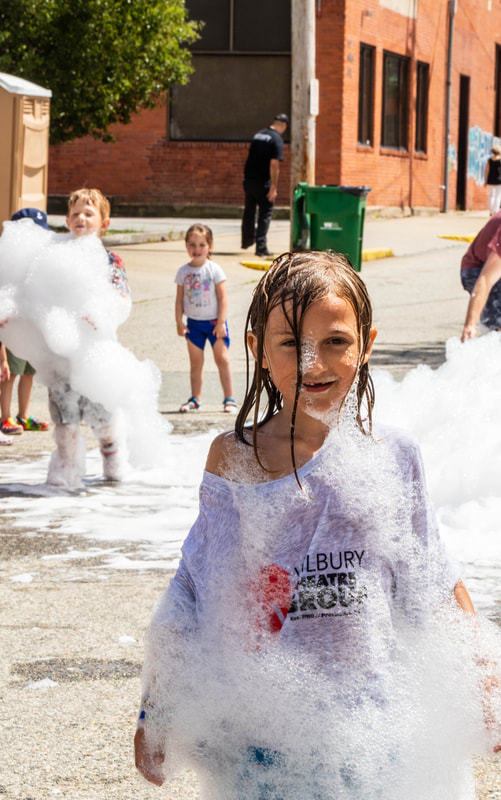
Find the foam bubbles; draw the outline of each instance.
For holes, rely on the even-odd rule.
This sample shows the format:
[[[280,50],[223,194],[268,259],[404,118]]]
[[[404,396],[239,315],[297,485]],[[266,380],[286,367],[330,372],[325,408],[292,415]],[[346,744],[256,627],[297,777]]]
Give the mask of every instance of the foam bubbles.
[[[130,298],[122,296],[110,282],[107,254],[98,237],[92,236],[75,239],[68,235],[55,235],[27,220],[18,222],[6,222],[0,241],[0,315],[2,341],[17,355],[30,361],[37,370],[38,378],[49,387],[62,379],[69,380],[74,390],[122,417],[130,456],[135,464],[151,464],[162,449],[169,427],[157,413],[157,401],[160,384],[160,373],[152,361],[138,362],[133,353],[121,346],[116,337],[116,331],[129,315],[131,308]],[[137,418],[147,420],[147,424],[137,428]]]
[[[376,390],[376,418],[411,431],[419,441],[425,460],[430,491],[436,505],[457,504],[479,498],[499,495],[499,475],[501,471],[501,427],[499,423],[499,411],[501,400],[501,333],[494,332],[463,344],[455,337],[447,342],[445,363],[435,371],[423,365],[409,372],[399,384],[387,372],[373,371]]]
[[[473,796],[469,759],[472,752],[486,754],[500,738],[501,700],[496,682],[501,661],[501,639],[495,626],[468,616],[447,599],[454,584],[455,567],[447,563],[433,527],[412,445],[380,429],[376,441],[340,424],[312,462],[299,470],[303,492],[291,477],[261,484],[241,485],[210,478],[202,492],[201,540],[188,540],[180,576],[162,600],[149,633],[145,666],[145,691],[148,696],[146,732],[148,747],[167,748],[166,776],[184,764],[196,769],[204,789],[204,798],[290,798],[392,800],[456,800]],[[197,593],[196,616],[188,599],[195,586]],[[212,515],[219,507],[220,517],[214,522]]]

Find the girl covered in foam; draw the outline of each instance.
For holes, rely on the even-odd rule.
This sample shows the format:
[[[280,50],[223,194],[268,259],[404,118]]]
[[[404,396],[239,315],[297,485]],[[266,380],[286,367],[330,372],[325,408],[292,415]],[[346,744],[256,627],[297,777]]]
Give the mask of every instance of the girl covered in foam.
[[[135,741],[137,767],[146,779],[158,785],[185,765],[195,769],[202,785],[202,797],[234,800],[365,799],[455,800],[472,796],[470,753],[500,750],[497,723],[499,638],[495,629],[477,618],[456,566],[445,553],[427,494],[421,458],[416,442],[394,428],[372,428],[373,388],[367,365],[376,333],[366,287],[342,255],[313,252],[281,255],[256,287],[247,320],[247,343],[254,359],[254,372],[233,432],[220,435],[211,446],[200,491],[200,514],[184,544],[182,562],[154,614],[147,637],[142,701]]]

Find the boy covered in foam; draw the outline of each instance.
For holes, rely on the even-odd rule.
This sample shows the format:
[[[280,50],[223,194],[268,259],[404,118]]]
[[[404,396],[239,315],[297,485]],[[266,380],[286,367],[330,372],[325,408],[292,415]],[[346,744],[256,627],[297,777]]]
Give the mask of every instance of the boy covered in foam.
[[[51,418],[55,426],[54,437],[58,448],[51,458],[47,480],[49,484],[72,487],[80,482],[81,474],[80,436],[79,427],[82,420],[86,421],[92,429],[99,443],[103,462],[104,477],[109,480],[120,480],[123,472],[123,460],[120,456],[115,421],[112,412],[101,403],[91,400],[72,387],[68,375],[56,374],[49,388],[49,407]],[[66,223],[72,237],[79,238],[96,234],[100,237],[110,225],[110,204],[98,189],[80,189],[71,194],[68,201],[68,213]],[[109,280],[123,298],[129,298],[129,289],[126,275],[121,258],[107,249]],[[94,330],[98,330],[99,322],[84,311],[83,318]]]
[[[49,406],[57,449],[50,461],[47,483],[71,489],[79,487],[84,473],[84,447],[79,424],[86,420],[99,442],[106,479],[117,480],[121,477],[125,460],[122,448],[118,449],[116,417],[123,398],[131,394],[122,378],[125,366],[136,359],[117,342],[116,329],[129,316],[131,304],[127,278],[120,258],[103,247],[100,237],[110,224],[110,205],[100,191],[95,189],[81,189],[70,195],[66,221],[70,234],[55,235],[26,220],[14,223],[6,222],[0,243],[0,328],[6,345],[34,365],[40,379],[49,389]]]

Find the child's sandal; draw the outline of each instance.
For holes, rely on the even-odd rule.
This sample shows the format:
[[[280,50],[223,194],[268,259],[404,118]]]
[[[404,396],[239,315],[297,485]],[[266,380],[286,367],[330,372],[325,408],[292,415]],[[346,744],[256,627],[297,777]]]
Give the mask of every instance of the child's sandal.
[[[200,409],[200,403],[196,397],[190,397],[187,402],[182,405],[179,410],[180,413],[184,413]]]
[[[28,417],[27,419],[23,419],[20,415],[17,415],[16,420],[18,424],[22,426],[25,431],[48,431],[48,422],[38,420],[32,416]]]
[[[223,408],[224,412],[232,414],[236,414],[238,409],[236,402],[233,397],[226,397],[223,402]]]

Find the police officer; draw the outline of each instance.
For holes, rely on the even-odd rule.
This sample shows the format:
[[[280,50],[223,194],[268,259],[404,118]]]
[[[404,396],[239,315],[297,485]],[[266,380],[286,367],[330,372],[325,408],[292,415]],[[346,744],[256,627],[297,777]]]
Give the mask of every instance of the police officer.
[[[287,115],[283,113],[276,115],[271,125],[257,132],[252,139],[244,169],[244,178],[243,185],[245,193],[245,206],[242,221],[242,248],[246,249],[256,242],[256,255],[266,257],[272,255],[267,246],[267,234],[277,193],[280,163],[283,159],[283,136],[289,121]],[[256,208],[258,210],[256,226]]]

